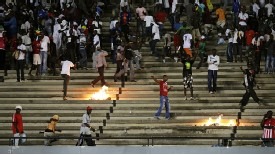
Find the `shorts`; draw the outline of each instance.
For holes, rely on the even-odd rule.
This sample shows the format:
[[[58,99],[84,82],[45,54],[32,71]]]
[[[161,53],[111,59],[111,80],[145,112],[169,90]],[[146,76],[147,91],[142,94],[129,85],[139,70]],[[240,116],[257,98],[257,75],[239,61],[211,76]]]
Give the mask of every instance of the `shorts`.
[[[38,54],[33,54],[33,65],[40,65],[41,63],[40,55]]]
[[[185,53],[189,55],[191,58],[192,56],[192,50],[191,52],[190,48],[184,48]]]

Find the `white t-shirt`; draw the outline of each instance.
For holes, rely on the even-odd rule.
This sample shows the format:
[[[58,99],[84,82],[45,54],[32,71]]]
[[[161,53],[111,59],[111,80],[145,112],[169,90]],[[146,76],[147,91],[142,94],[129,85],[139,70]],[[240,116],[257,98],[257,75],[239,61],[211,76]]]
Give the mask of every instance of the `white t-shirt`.
[[[67,61],[61,61],[62,68],[61,73],[61,74],[65,74],[69,76],[70,76],[70,68],[75,66],[74,65],[71,61],[65,60]]]
[[[254,3],[252,7],[253,8],[253,12],[255,12],[257,17],[258,17],[258,12],[260,8],[258,4],[256,3]]]
[[[191,46],[192,35],[190,34],[185,34],[183,37],[184,44],[183,42],[183,48],[190,48]]]
[[[90,118],[90,114],[89,116],[86,112],[85,114],[83,114],[82,120],[82,124],[90,124],[90,120],[91,122]]]
[[[71,43],[72,39],[70,36],[70,30],[67,30],[66,35],[68,38],[67,37],[69,43],[70,41]],[[78,36],[78,34],[76,30],[74,29],[72,29],[73,31],[72,35],[76,37]]]
[[[257,40],[255,37],[253,38],[251,44],[252,42],[252,45],[260,46],[261,41],[265,40],[264,39],[264,37],[263,36],[259,36]]]
[[[118,21],[119,20],[112,20],[110,23],[110,30],[113,30],[111,29],[115,28],[115,26]]]
[[[144,20],[145,14],[144,16],[144,11],[146,14],[146,9],[143,7],[139,8],[139,6],[136,10],[136,12],[139,16],[141,20]]]
[[[24,60],[25,58],[25,53],[21,51],[27,51],[26,50],[26,46],[24,44],[20,44],[22,45],[17,46],[17,50],[19,50],[20,52],[18,59],[19,60]]]
[[[244,36],[244,32],[242,31],[236,31],[234,32],[233,43],[238,43],[237,40],[238,37],[243,38]]]
[[[159,26],[156,24],[154,24],[152,28],[152,34],[154,34],[153,40],[159,40],[160,38],[159,30]]]
[[[92,24],[93,26],[94,24],[95,28],[94,30],[97,30],[97,33],[100,34],[101,34],[101,29],[100,31],[99,25],[103,26],[102,25],[102,22],[101,21],[97,22],[98,21],[93,21]]]
[[[265,8],[267,8],[267,15],[268,17],[272,14],[273,6],[271,3],[269,3],[265,5]]]
[[[173,0],[172,5],[172,13],[175,13],[176,7],[177,3],[178,5],[178,0]]]
[[[22,38],[22,42],[26,47],[26,45],[31,46],[32,40],[31,42],[31,38],[27,35],[25,35],[20,38]]]
[[[248,15],[249,14],[240,12],[238,16],[240,20],[239,25],[244,26],[246,26],[247,25],[246,20],[248,19]],[[242,20],[244,21],[241,21]]]
[[[100,47],[100,40],[98,35],[95,35],[93,39],[93,43],[94,45],[98,42],[99,42],[96,46],[96,47]]]
[[[218,70],[218,66],[220,62],[220,60],[219,56],[215,55],[216,56],[210,55],[209,55],[207,60],[208,66],[208,70]],[[212,63],[215,62],[214,64]]]
[[[151,23],[155,21],[154,20],[152,16],[145,16],[144,19],[145,23],[146,22],[145,26],[148,27],[150,27]]]

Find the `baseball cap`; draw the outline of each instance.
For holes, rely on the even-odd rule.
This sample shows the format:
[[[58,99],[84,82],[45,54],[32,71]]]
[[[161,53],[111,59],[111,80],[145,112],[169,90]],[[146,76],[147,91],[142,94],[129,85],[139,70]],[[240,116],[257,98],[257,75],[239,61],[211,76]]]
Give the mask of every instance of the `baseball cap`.
[[[14,108],[17,109],[18,109],[22,110],[22,106],[18,105]]]
[[[92,110],[92,107],[89,106],[85,109],[89,110]]]

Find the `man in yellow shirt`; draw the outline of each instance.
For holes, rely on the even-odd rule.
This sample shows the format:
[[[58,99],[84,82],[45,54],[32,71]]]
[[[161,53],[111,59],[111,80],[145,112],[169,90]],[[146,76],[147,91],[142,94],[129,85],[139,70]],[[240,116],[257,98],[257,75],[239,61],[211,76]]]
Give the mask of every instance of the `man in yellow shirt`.
[[[218,27],[223,29],[226,23],[225,12],[222,6],[220,5],[218,9],[216,11],[217,19],[218,17],[217,23],[216,23]]]
[[[58,115],[54,115],[50,120],[48,125],[46,129],[45,128],[44,137],[46,138],[48,138],[44,140],[44,145],[47,146],[51,146],[51,143],[57,141],[57,139],[53,138],[50,137],[55,137],[56,135],[55,136],[55,131],[57,131],[61,132],[61,130],[57,129],[56,130],[56,125],[59,120],[59,116]]]

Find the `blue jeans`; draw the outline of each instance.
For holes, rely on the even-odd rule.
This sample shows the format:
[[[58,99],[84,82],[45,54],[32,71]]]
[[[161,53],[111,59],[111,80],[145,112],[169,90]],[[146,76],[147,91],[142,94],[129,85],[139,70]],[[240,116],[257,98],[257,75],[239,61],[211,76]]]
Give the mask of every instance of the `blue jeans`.
[[[87,54],[85,48],[79,48],[80,56],[81,54],[81,60],[80,58],[79,62],[82,68],[83,67],[87,67]]]
[[[166,113],[165,117],[168,118],[170,118],[170,105],[168,96],[160,96],[160,106],[155,115],[155,116],[159,117],[163,108],[164,104],[165,105]]]
[[[47,58],[48,54],[47,56],[47,51],[40,51],[40,57],[41,61],[40,70],[41,75],[43,73],[47,73]]]
[[[217,70],[208,70],[208,86],[209,92],[212,91],[216,91],[217,83],[216,85],[217,77]],[[213,85],[212,87],[212,83],[213,81]]]
[[[267,55],[266,60],[265,68],[265,72],[274,72],[274,61],[275,57],[272,55]]]

